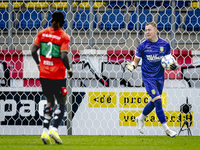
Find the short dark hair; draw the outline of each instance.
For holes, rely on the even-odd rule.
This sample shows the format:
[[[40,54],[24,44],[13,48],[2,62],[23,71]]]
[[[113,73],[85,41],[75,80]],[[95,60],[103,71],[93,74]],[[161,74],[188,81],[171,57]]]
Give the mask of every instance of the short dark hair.
[[[150,22],[145,25],[146,26],[151,25],[157,29],[157,27],[156,23],[152,22]]]
[[[63,13],[59,11],[55,11],[52,15],[52,24],[55,20],[56,23],[60,23],[60,27],[62,27],[63,26],[65,21],[64,20],[64,14]]]

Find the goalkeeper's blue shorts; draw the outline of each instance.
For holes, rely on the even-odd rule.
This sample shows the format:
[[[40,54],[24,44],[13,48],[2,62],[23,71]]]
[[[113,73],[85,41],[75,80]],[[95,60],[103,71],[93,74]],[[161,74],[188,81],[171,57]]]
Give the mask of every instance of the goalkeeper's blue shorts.
[[[164,85],[164,78],[162,79],[143,79],[143,82],[146,89],[148,96],[149,94],[152,99],[158,96],[161,96],[162,94],[163,89]]]

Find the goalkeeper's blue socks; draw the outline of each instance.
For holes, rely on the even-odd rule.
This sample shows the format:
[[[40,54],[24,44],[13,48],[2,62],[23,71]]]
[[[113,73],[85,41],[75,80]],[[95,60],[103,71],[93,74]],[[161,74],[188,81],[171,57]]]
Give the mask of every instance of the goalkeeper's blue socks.
[[[161,99],[158,99],[154,101],[154,104],[156,108],[156,113],[158,118],[161,123],[161,124],[166,123],[166,120],[164,112],[162,107],[162,103]]]
[[[53,127],[58,128],[58,126],[59,126],[61,121],[62,121],[64,115],[65,109],[65,105],[61,104],[58,104],[56,110],[55,109],[53,120],[54,120],[53,125]]]
[[[143,112],[143,115],[147,116],[154,108],[155,106],[153,102],[151,100],[144,108],[142,114]]]
[[[166,120],[164,112],[162,107],[162,103],[161,99],[158,99],[153,102],[151,100],[145,107],[142,113],[139,117],[140,117],[140,120],[145,120],[146,116],[154,109],[155,106],[156,108],[156,112],[157,116],[163,127],[165,131],[169,129],[169,128],[166,123]]]

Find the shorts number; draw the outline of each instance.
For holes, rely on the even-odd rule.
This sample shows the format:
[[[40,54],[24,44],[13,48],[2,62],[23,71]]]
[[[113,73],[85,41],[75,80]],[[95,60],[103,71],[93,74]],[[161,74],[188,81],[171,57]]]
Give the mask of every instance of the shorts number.
[[[51,55],[52,49],[52,44],[53,43],[49,42],[46,44],[50,46],[50,48],[46,56],[46,58],[51,58],[53,56]]]

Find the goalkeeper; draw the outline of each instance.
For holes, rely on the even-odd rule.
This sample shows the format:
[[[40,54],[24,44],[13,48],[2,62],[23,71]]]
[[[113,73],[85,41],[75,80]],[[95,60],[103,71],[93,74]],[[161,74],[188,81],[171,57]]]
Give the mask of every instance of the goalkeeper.
[[[62,29],[64,22],[64,13],[57,11],[52,14],[52,27],[47,28],[43,30],[38,33],[36,38],[33,43],[32,51],[32,56],[39,68],[40,74],[40,80],[42,87],[43,93],[46,97],[47,101],[47,105],[44,109],[43,132],[41,136],[41,140],[42,140],[44,144],[51,144],[50,137],[54,139],[57,144],[62,144],[62,140],[60,138],[58,134],[58,127],[63,118],[65,110],[67,90],[66,87],[66,78],[65,80],[66,72],[67,67],[69,79],[73,74],[70,68],[69,62],[67,54],[68,54],[69,48],[70,39],[67,33],[65,33]],[[55,97],[57,101],[57,105],[54,112],[53,123],[53,127],[49,132],[49,128],[52,117],[54,105],[55,105]],[[40,62],[37,52],[40,48]]]
[[[150,95],[151,99],[149,103],[144,107],[143,112],[139,115],[141,116],[136,117],[136,121],[138,125],[138,129],[143,135],[143,129],[144,121],[146,117],[154,108],[155,106],[157,116],[163,127],[165,132],[168,136],[173,137],[177,135],[177,133],[169,129],[167,125],[164,112],[162,106],[161,96],[164,84],[164,69],[161,65],[161,61],[162,57],[166,55],[170,55],[170,47],[169,43],[162,39],[157,36],[157,27],[155,23],[154,22],[150,22],[145,25],[145,34],[147,38],[144,42],[138,45],[134,60],[133,62],[127,62],[126,68],[130,71],[132,72],[137,67],[140,60],[141,58],[142,60],[142,66],[141,66],[143,82],[146,90],[148,95]],[[175,63],[170,66],[171,70],[175,70],[178,69],[178,65],[179,64]]]

